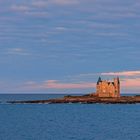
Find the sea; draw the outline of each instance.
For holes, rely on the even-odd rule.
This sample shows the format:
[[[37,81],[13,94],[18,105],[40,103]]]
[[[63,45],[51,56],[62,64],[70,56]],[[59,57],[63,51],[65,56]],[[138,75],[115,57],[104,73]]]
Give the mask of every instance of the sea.
[[[63,97],[65,94],[0,94],[0,140],[140,140],[140,104],[79,104],[81,103],[73,104],[8,104],[7,101],[20,100],[35,100],[55,98]]]

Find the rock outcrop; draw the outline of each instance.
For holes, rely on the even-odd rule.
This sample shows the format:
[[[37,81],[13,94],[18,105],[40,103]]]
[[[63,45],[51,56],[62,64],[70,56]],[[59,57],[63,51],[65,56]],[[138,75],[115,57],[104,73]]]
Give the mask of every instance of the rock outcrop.
[[[41,100],[37,100],[21,101],[8,101],[7,103],[17,104],[18,103],[23,104],[21,103],[26,104],[35,104],[39,103],[46,104],[44,103],[48,104],[67,103],[77,103],[92,104],[98,103],[109,104],[131,104],[140,103],[140,96],[123,96],[116,98],[105,97],[101,97],[93,96],[89,94],[90,95],[76,96],[66,96],[62,98],[55,99]]]

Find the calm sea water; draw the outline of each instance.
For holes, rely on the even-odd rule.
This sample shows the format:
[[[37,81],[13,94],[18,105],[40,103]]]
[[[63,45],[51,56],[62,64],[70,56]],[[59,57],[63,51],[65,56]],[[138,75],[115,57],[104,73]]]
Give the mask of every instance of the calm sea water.
[[[0,101],[3,101],[0,105],[0,140],[140,140],[140,104],[128,105],[119,105],[121,104],[116,105],[92,104],[13,104],[15,105],[10,104],[6,104],[5,101],[10,100],[44,99],[60,97],[65,95],[0,95]]]

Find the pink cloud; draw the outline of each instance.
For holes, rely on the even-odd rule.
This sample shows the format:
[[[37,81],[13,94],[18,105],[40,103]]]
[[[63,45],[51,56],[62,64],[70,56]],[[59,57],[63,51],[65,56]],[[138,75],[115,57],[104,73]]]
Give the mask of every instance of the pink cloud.
[[[101,73],[101,75],[114,76],[140,76],[140,71],[124,71],[120,72],[111,72],[105,73]]]
[[[134,79],[122,79],[121,82],[121,91],[124,93],[140,93],[140,78],[136,78]]]
[[[52,89],[56,90],[73,89],[80,89],[82,90],[91,88],[95,89],[96,85],[96,83],[94,82],[90,82],[74,83],[64,83],[57,80],[48,80],[46,81],[45,81],[41,83],[37,83],[33,81],[26,82],[22,88],[28,90],[50,90],[48,89],[52,90]],[[135,79],[129,78],[124,78],[119,80],[121,80],[121,90],[123,93],[125,92],[129,93],[127,92],[140,92],[140,78],[133,78]]]
[[[134,87],[132,88],[139,87],[140,87],[140,78],[137,78],[133,79],[122,79],[121,86],[125,88],[126,87],[127,88],[128,87],[132,87],[130,88]]]
[[[87,82],[81,83],[62,83],[56,80],[49,80],[42,83],[39,83],[39,84],[33,81],[26,82],[24,85],[24,88],[29,89],[82,89],[93,88],[97,85],[94,83]]]
[[[46,81],[41,83],[37,83],[33,81],[30,81],[25,83],[25,87],[31,88],[35,89],[34,88],[51,89],[79,89],[94,88],[96,87],[96,83],[92,82],[88,82],[76,83],[63,83],[57,80],[48,80]],[[133,88],[131,87],[140,87],[140,78],[131,79],[123,78],[125,79],[121,79],[121,87],[125,88],[129,87]]]
[[[87,83],[89,82],[81,83],[60,83],[59,81],[53,80],[49,80],[43,84],[43,87],[49,89],[79,89],[94,88],[95,87],[95,83]]]

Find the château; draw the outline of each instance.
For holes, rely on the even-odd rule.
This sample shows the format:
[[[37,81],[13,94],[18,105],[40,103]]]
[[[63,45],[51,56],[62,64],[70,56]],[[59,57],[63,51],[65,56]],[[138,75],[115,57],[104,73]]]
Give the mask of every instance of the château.
[[[114,79],[113,81],[103,80],[101,78],[100,76],[97,82],[96,89],[96,95],[99,97],[120,97],[120,82],[119,77],[115,78]]]

